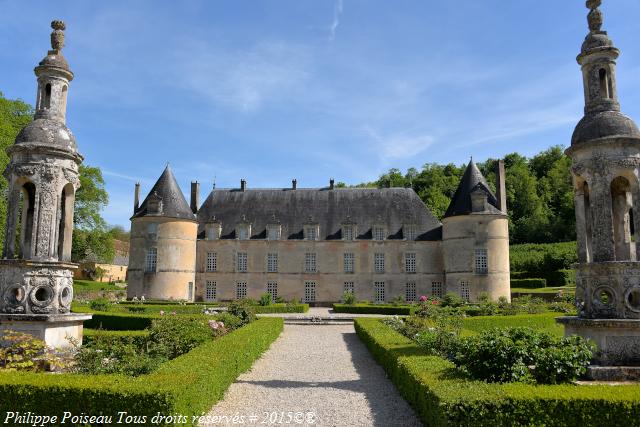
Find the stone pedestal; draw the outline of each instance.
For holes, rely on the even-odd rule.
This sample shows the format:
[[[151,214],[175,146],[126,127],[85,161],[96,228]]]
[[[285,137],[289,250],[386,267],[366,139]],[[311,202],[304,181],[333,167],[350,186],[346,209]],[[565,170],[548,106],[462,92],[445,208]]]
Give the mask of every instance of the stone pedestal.
[[[46,342],[48,346],[60,349],[73,347],[70,338],[80,345],[82,343],[83,331],[83,322],[92,318],[92,314],[80,314],[70,313],[68,314],[54,314],[50,315],[32,314],[0,314],[0,331],[5,330],[12,330],[30,334],[37,338]]]
[[[69,313],[73,296],[73,271],[77,268],[76,264],[54,261],[10,260],[3,258],[0,262],[0,292],[0,313],[13,314],[62,314]]]
[[[595,342],[598,348],[594,361],[597,365],[606,366],[640,366],[640,320],[636,319],[586,319],[575,317],[558,317],[557,322],[565,326],[565,335],[579,335]]]
[[[580,318],[599,319],[640,319],[640,262],[634,261],[615,261],[611,262],[603,262],[581,263],[576,266],[576,302],[578,306],[578,314]]]

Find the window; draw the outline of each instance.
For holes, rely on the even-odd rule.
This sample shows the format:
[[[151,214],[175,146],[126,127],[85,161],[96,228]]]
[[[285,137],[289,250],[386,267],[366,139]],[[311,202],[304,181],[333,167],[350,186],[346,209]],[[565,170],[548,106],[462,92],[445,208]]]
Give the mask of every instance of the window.
[[[268,282],[267,285],[267,294],[268,292],[271,296],[273,301],[276,302],[274,301],[278,298],[277,283],[275,282]]]
[[[373,239],[377,241],[381,241],[385,240],[385,231],[384,227],[380,226],[374,226],[373,231]]]
[[[375,272],[378,273],[384,273],[385,269],[385,257],[384,253],[375,253],[374,258],[374,262]]]
[[[206,264],[206,271],[209,272],[213,272],[217,271],[217,254],[214,252],[209,252],[207,253]]]
[[[237,282],[236,285],[236,299],[243,299],[247,297],[247,283],[245,282]]]
[[[417,234],[416,226],[414,225],[405,225],[403,229],[403,234],[405,239],[411,241],[416,240]]]
[[[193,290],[194,292],[193,286],[193,282],[188,282],[188,293],[187,300],[189,301],[193,301]]]
[[[348,293],[355,294],[355,290],[354,283],[353,281],[346,281],[348,282],[344,282],[343,293]]]
[[[221,230],[221,225],[217,223],[213,223],[215,224],[208,224],[206,227],[206,239],[209,240],[217,240],[220,238]]]
[[[316,283],[311,281],[308,281],[304,282],[305,289],[304,290],[304,299],[306,303],[315,302],[316,298]]]
[[[317,253],[306,253],[305,256],[305,272],[310,273],[314,273],[317,271],[316,254]]]
[[[344,273],[354,273],[355,269],[354,267],[355,259],[354,253],[344,253],[343,258],[344,269]]]
[[[269,225],[267,229],[267,239],[270,240],[280,240],[281,236],[281,227],[278,225]]]
[[[248,240],[250,235],[250,227],[247,225],[239,225],[236,230],[238,240]]]
[[[343,240],[347,240],[349,241],[354,240],[354,226],[352,225],[343,225],[342,230],[342,234]]]
[[[444,295],[442,282],[438,281],[433,281],[432,284],[432,296],[438,298],[442,298]]]
[[[406,253],[405,256],[405,272],[408,273],[416,273],[416,253]]]
[[[157,235],[157,224],[155,223],[149,223],[147,226],[147,233],[149,238],[152,239],[156,239]]]
[[[157,248],[153,247],[155,248],[150,248],[147,250],[145,271],[148,272],[156,272],[157,262]]]
[[[464,280],[463,280],[461,281],[460,282],[460,295],[463,300],[468,301],[470,300],[470,286],[468,281]]]
[[[487,249],[475,249],[475,268],[476,274],[488,274]]]
[[[245,252],[238,252],[237,255],[237,272],[247,272],[247,253]]]
[[[416,283],[414,282],[409,282],[406,284],[405,295],[405,300],[408,302],[412,302],[416,301]]]
[[[312,226],[305,226],[304,230],[304,234],[305,240],[317,240],[318,236],[318,227],[314,225],[310,225]]]
[[[215,301],[217,297],[217,283],[214,281],[208,280],[206,281],[205,294],[205,300],[208,301]]]
[[[278,271],[278,254],[276,253],[268,253],[267,256],[267,272],[272,273],[274,273]]]
[[[375,282],[374,285],[374,302],[379,303],[384,303],[385,301],[385,282]]]

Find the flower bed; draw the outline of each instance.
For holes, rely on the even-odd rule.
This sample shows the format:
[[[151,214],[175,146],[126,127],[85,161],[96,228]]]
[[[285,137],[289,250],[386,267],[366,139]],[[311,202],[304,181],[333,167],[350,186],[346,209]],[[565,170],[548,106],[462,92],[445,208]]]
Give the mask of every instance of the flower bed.
[[[376,319],[356,319],[355,326],[357,334],[369,349],[376,360],[385,370],[402,395],[413,407],[426,426],[502,426],[525,425],[570,426],[585,425],[637,425],[637,414],[640,409],[640,386],[634,385],[615,386],[533,385],[517,383],[501,384],[470,380],[461,375],[451,362],[437,356],[428,356],[416,343],[393,330]]]
[[[153,373],[133,378],[121,375],[92,375],[64,374],[56,375],[19,372],[0,372],[0,413],[15,411],[62,417],[65,411],[77,414],[105,415],[114,417],[112,424],[116,424],[118,412],[125,411],[130,415],[145,416],[148,423],[158,412],[165,415],[179,414],[187,417],[182,425],[198,425],[197,417],[206,412],[221,398],[228,387],[241,373],[249,369],[255,361],[281,333],[284,321],[279,318],[260,319],[215,340],[203,344],[183,355],[163,364]]]

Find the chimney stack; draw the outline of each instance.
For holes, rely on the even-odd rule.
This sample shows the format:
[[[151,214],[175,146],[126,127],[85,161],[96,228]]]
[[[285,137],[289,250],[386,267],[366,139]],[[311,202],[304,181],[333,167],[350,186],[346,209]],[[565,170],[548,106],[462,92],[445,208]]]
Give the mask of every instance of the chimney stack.
[[[246,191],[247,183],[245,179],[241,179],[240,186],[240,188],[242,192]]]
[[[191,194],[190,205],[191,209],[194,214],[198,211],[199,207],[200,183],[196,181],[192,181],[191,184]]]
[[[335,182],[333,178],[330,178],[329,185],[329,189],[332,190],[334,189],[334,186]]]
[[[497,163],[496,170],[496,193],[498,205],[498,209],[506,214],[507,212],[506,194],[505,175],[505,169],[504,160],[500,159]]]
[[[292,182],[292,190],[296,190],[297,188],[297,179],[293,179]]]
[[[139,182],[135,184],[134,197],[134,215],[139,208],[140,188],[140,184]]]

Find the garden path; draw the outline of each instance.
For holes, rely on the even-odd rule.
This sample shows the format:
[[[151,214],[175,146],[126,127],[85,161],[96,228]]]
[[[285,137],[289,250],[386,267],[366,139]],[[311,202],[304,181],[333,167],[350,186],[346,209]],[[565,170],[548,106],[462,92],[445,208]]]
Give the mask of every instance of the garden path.
[[[241,375],[227,391],[223,400],[213,407],[209,415],[209,422],[200,426],[255,425],[352,426],[401,426],[405,427],[422,426],[413,411],[396,389],[356,335],[353,324],[333,325],[296,325],[286,324],[282,334],[250,371]],[[232,422],[235,415],[244,416],[243,422]],[[227,416],[228,420],[213,417]],[[294,418],[289,419],[289,411]]]

